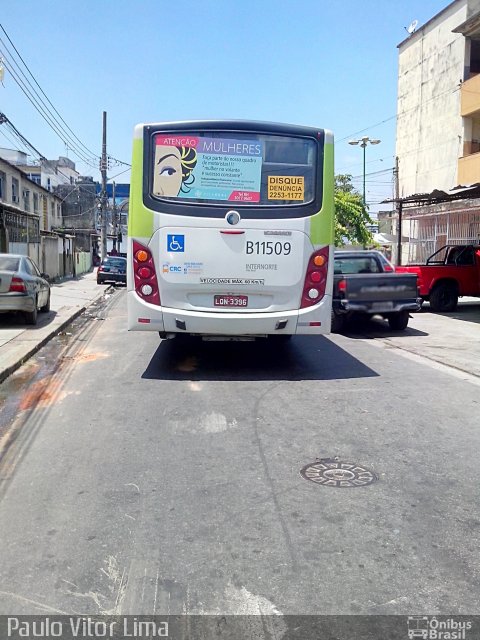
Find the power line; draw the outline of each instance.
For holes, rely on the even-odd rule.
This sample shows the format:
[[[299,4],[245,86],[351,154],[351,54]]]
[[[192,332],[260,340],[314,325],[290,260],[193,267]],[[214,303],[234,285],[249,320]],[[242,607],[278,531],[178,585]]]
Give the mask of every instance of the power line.
[[[55,132],[65,145],[67,145],[67,140],[71,144],[71,141],[65,134],[65,133],[55,121],[51,119],[50,113],[41,105],[37,99],[30,94],[24,83],[6,63],[5,66],[12,76],[14,80],[18,85],[27,98],[32,104],[48,125]],[[76,156],[88,165],[95,166],[91,158],[81,151],[78,146],[74,146],[70,144],[70,147]]]
[[[452,91],[451,87],[441,93],[435,95],[419,104],[404,110],[400,112],[395,115],[385,119],[375,124],[370,125],[363,129],[352,133],[346,136],[335,141],[336,143],[341,142],[350,138],[358,135],[392,120],[397,119],[402,116],[410,112],[415,110],[424,105],[448,93],[453,93],[459,90],[459,87]]]
[[[36,98],[31,96],[22,79],[18,78],[14,70],[6,64],[4,59],[5,68],[9,71],[13,78],[27,98],[35,108],[52,130],[57,134],[64,144],[66,144],[67,137],[64,132],[55,122],[51,120],[51,116],[48,112],[39,102]],[[75,148],[71,146],[73,152],[83,161],[93,167],[95,166],[91,158],[87,156],[76,146]]]
[[[12,144],[13,148],[19,151],[23,151],[17,147],[23,146],[23,149],[27,150],[27,148],[24,144],[16,142],[10,138],[0,127],[0,133],[6,140]]]
[[[81,150],[86,155],[97,158],[99,155],[91,151],[76,135],[55,107],[38,82],[25,61],[15,46],[2,24],[0,22],[0,27],[30,76],[40,91],[66,128],[72,135],[75,140],[81,145],[80,147],[70,139],[71,146]],[[67,137],[71,137],[55,117],[36,91],[15,60],[13,55],[9,52],[16,66],[36,95],[43,104],[51,117],[58,125],[63,130]],[[0,41],[7,50],[8,52],[8,48],[0,37]]]
[[[38,155],[40,159],[46,159],[15,127],[11,121],[7,118],[5,114],[0,113],[0,125],[6,123],[19,139]]]

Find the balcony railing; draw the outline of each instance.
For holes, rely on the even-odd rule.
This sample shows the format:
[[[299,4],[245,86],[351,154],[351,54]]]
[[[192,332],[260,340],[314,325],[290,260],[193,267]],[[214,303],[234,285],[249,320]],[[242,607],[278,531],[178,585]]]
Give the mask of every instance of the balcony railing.
[[[458,159],[458,183],[461,185],[468,185],[480,182],[480,153],[475,153]]]
[[[472,116],[476,114],[480,114],[480,74],[477,74],[461,84],[461,117],[467,117]]]

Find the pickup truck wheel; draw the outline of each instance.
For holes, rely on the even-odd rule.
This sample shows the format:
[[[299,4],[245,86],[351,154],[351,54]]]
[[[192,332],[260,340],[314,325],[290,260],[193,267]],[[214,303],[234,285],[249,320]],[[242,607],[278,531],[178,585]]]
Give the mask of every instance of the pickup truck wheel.
[[[458,296],[456,288],[453,284],[445,283],[443,284],[437,284],[432,291],[429,298],[431,309],[436,312],[446,312],[453,311],[456,309],[458,302]]]
[[[388,317],[388,321],[389,325],[392,330],[403,330],[407,327],[409,319],[409,311],[402,311],[394,315]]]
[[[341,332],[343,328],[345,323],[345,319],[343,315],[339,314],[336,314],[332,309],[331,316],[331,332],[334,333],[339,333]]]

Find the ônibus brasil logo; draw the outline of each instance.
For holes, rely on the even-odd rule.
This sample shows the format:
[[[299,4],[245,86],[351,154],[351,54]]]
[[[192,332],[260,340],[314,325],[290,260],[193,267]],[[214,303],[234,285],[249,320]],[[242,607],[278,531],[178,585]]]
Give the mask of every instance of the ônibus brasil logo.
[[[408,616],[407,625],[408,623],[408,636],[409,640],[413,640],[417,638],[424,640],[467,640],[468,636],[466,632],[472,628],[472,621],[461,621],[451,618],[439,620],[434,616]]]

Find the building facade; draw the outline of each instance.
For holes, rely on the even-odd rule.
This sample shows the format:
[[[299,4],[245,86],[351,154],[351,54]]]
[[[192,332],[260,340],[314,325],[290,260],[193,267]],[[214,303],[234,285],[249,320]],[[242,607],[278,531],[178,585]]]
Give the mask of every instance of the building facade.
[[[71,239],[63,237],[54,232],[54,227],[62,225],[62,207],[61,199],[32,180],[16,165],[0,156],[0,252],[28,254],[39,266],[42,271],[53,277],[64,275],[69,271],[69,263],[73,248]]]
[[[398,88],[396,144],[398,197],[409,203],[403,217],[402,234],[409,239],[403,245],[400,260],[404,262],[422,261],[437,249],[439,242],[460,244],[480,242],[480,201],[459,203],[456,194],[455,205],[449,206],[448,196],[455,188],[480,183],[480,0],[454,0],[399,45]],[[431,199],[420,198],[416,207],[413,195],[432,194]],[[438,193],[442,193],[441,204],[436,203]]]
[[[5,149],[0,149],[0,155],[23,171],[30,179],[49,191],[53,191],[60,185],[74,185],[79,177],[79,173],[76,171],[74,162],[68,158],[59,156],[58,160],[48,160],[43,158],[35,162],[28,162],[28,156],[23,152],[15,150]]]

